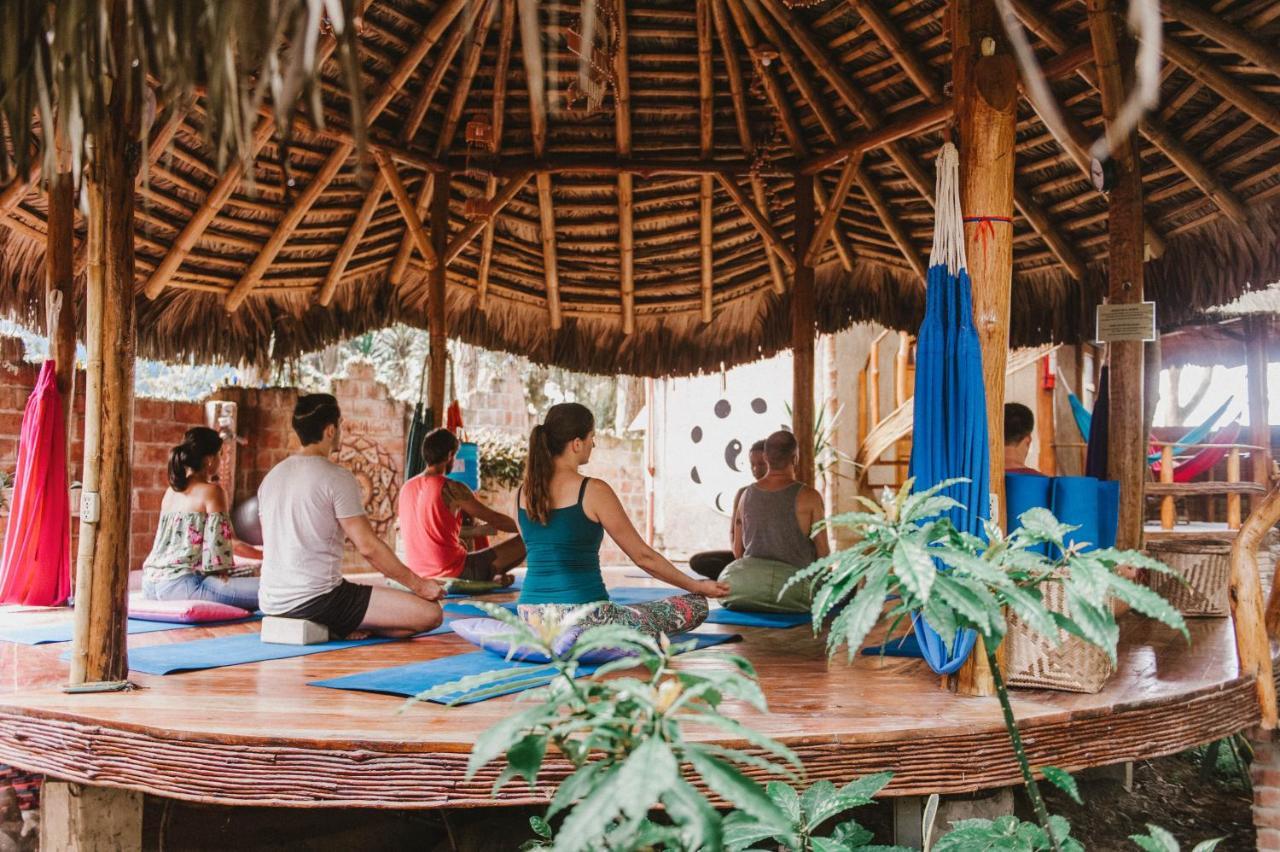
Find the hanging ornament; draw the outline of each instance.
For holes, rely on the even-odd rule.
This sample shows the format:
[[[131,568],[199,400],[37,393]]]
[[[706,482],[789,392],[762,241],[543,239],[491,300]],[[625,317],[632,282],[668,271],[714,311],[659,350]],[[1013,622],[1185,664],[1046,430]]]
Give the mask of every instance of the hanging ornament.
[[[589,115],[601,109],[610,87],[616,87],[616,65],[617,47],[620,39],[619,12],[616,0],[582,0],[579,14],[565,31],[566,48],[579,59],[579,74],[565,89],[565,109]]]
[[[464,171],[469,176],[485,178],[491,175],[491,162],[495,147],[492,124],[487,116],[483,114],[479,117],[468,121],[465,128],[466,159]]]
[[[464,202],[463,209],[463,215],[470,222],[475,222],[488,219],[491,215],[494,208],[494,204],[492,200],[477,196],[467,197]]]

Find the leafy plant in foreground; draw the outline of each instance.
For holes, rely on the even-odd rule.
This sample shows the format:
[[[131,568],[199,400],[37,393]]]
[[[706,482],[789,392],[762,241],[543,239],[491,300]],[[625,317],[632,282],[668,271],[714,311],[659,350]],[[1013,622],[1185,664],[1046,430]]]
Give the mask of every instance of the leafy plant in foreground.
[[[547,685],[523,696],[534,703],[496,724],[478,738],[469,761],[468,776],[504,755],[507,764],[495,782],[495,791],[519,776],[534,787],[549,749],[556,749],[575,769],[557,788],[545,820],[568,811],[554,839],[543,837],[555,850],[636,849],[650,847],[717,850],[724,847],[721,817],[689,780],[691,776],[777,835],[787,836],[793,822],[758,783],[741,771],[746,766],[790,778],[801,763],[789,748],[721,713],[720,704],[735,699],[763,712],[767,706],[750,662],[731,654],[718,657],[725,665],[696,672],[672,669],[672,659],[683,647],[621,626],[588,627],[565,650],[563,638],[592,607],[582,607],[561,623],[546,623],[535,629],[501,607],[478,602],[479,607],[508,626],[511,645],[551,661],[523,670],[514,679],[510,670],[471,676],[420,694],[417,699],[466,697],[472,699],[504,694],[514,686]],[[685,739],[684,725],[710,726],[754,747],[757,753]],[[588,679],[577,679],[588,671],[583,655],[615,649],[632,655],[596,667]],[[651,810],[663,806],[670,825],[649,820]],[[603,677],[640,667],[644,676]]]
[[[1066,822],[1051,821],[1028,760],[996,658],[996,651],[1006,632],[1006,608],[1037,632],[1057,643],[1067,633],[1101,649],[1114,664],[1119,631],[1110,602],[1112,597],[1190,637],[1180,613],[1155,592],[1123,576],[1119,569],[1137,567],[1173,574],[1170,568],[1140,553],[1109,548],[1083,551],[1083,544],[1065,541],[1076,528],[1060,522],[1046,509],[1031,509],[1019,518],[1020,528],[1006,536],[996,524],[986,524],[986,540],[960,530],[944,514],[961,505],[939,492],[960,480],[949,480],[914,494],[911,479],[895,494],[887,493],[881,504],[860,497],[864,510],[836,516],[816,526],[834,525],[851,528],[858,543],[823,558],[793,576],[787,584],[813,581],[812,621],[818,633],[831,615],[827,644],[829,656],[845,645],[850,661],[884,614],[892,620],[890,634],[905,619],[924,617],[951,650],[958,629],[972,629],[982,638],[1004,719],[1031,803],[1051,849],[1063,849],[1057,832]],[[1041,588],[1050,581],[1063,584],[1067,612],[1052,611],[1045,605]],[[1041,769],[1047,780],[1075,794],[1068,774],[1051,767]],[[885,614],[886,597],[897,596]]]
[[[784,849],[790,852],[844,852],[848,850],[862,850],[866,852],[890,852],[904,847],[869,845],[874,835],[852,818],[844,820],[835,826],[829,836],[821,836],[816,833],[823,824],[855,808],[869,804],[873,798],[891,779],[892,773],[884,772],[854,780],[839,788],[829,781],[816,782],[802,793],[783,781],[772,781],[766,786],[769,797],[788,817],[790,824],[788,832],[779,834],[769,825],[760,822],[748,811],[733,811],[724,818],[724,847],[731,852],[762,849]],[[767,847],[757,845],[768,841]]]

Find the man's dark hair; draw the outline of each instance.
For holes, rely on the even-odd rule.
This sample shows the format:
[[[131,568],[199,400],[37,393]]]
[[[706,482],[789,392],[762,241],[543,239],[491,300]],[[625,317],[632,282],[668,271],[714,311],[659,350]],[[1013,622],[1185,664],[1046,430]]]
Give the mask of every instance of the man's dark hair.
[[[449,456],[458,450],[460,443],[456,436],[447,428],[436,428],[425,435],[421,444],[422,459],[428,467],[442,463],[447,460]]]
[[[1019,403],[1006,403],[1004,409],[1004,441],[1006,446],[1016,445],[1031,435],[1034,430],[1034,415],[1028,407]]]
[[[768,466],[771,470],[784,468],[794,463],[798,447],[795,437],[790,431],[780,430],[771,434],[764,442],[764,452]]]
[[[749,453],[764,453],[765,451],[766,441],[762,439],[757,441],[752,444],[749,450]]]
[[[337,426],[341,417],[341,411],[337,399],[331,394],[318,393],[302,395],[296,402],[292,418],[292,426],[303,447],[323,441],[325,429],[330,425]]]

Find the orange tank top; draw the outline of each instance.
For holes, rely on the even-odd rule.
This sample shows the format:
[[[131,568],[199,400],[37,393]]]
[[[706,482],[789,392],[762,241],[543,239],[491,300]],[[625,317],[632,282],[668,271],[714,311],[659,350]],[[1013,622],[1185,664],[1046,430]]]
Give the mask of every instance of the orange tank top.
[[[399,501],[399,521],[401,538],[403,542],[406,565],[419,576],[437,578],[457,577],[462,573],[467,553],[460,540],[461,512],[450,511],[446,505],[443,490],[447,480],[445,476],[424,474],[410,479],[401,490]]]

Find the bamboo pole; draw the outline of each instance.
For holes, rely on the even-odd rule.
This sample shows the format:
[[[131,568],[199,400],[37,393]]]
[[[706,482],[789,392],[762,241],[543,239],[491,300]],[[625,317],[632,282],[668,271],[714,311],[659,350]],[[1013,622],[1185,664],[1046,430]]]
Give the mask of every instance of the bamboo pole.
[[[714,108],[712,46],[712,16],[710,0],[696,0],[696,25],[698,42],[700,155],[705,161],[714,155]],[[700,200],[700,272],[701,319],[704,324],[711,323],[713,316],[714,261],[713,250],[714,229],[713,200],[714,185],[712,176],[706,174],[700,178],[699,196]]]
[[[560,296],[554,209],[550,174],[540,171],[536,177],[539,204],[540,222],[540,239],[542,247],[546,301],[549,317],[550,328],[555,332],[562,327],[563,315]]]
[[[737,185],[732,177],[717,175],[723,187],[754,227],[771,250],[779,256],[788,269],[794,272],[797,267],[796,256],[787,246],[782,236],[777,232],[764,213],[751,202]],[[809,199],[808,204],[812,205],[813,201]]]
[[[94,146],[88,190],[91,250],[86,341],[91,369],[86,397],[85,496],[90,510],[81,517],[70,683],[121,682],[127,677],[126,623],[130,541],[134,347],[134,175],[138,166],[135,142],[139,132],[141,79],[127,79],[135,73],[127,69],[125,79],[115,79],[106,120]],[[128,3],[114,0],[111,11],[113,67],[131,69],[127,56]]]
[[[447,364],[446,297],[446,265],[442,262],[437,264],[428,272],[428,329],[429,333],[428,398],[432,428],[439,428],[444,422],[446,368]],[[436,190],[433,195],[430,210],[432,252],[441,257],[446,250],[448,235],[450,174],[444,173],[437,177]]]
[[[1174,482],[1174,464],[1173,445],[1165,444],[1161,451],[1161,459],[1160,482],[1170,484]],[[1176,519],[1176,510],[1174,495],[1168,494],[1161,499],[1161,527],[1165,530],[1173,530]]]
[[[964,217],[982,219],[966,225],[966,250],[973,291],[974,321],[981,345],[989,435],[991,500],[995,522],[1004,526],[1003,413],[1009,329],[1012,268],[1014,193],[1014,161],[1018,83],[1017,65],[1004,38],[999,16],[992,0],[955,0],[952,6],[953,82],[959,131],[961,202]],[[981,640],[965,664],[951,679],[954,690],[965,695],[994,695],[995,685]]]
[[[508,180],[497,192],[490,197],[490,208],[485,217],[470,224],[455,238],[448,245],[443,256],[443,262],[446,266],[458,257],[469,243],[482,231],[489,227],[497,216],[528,182],[534,173],[530,171],[525,171]]]
[[[1037,466],[1041,472],[1048,476],[1056,475],[1057,469],[1056,445],[1055,394],[1051,369],[1056,360],[1056,356],[1048,353],[1040,360],[1041,374],[1038,384],[1036,422],[1040,449]]]
[[[1254,482],[1269,488],[1271,467],[1271,430],[1269,422],[1269,401],[1267,347],[1267,336],[1269,329],[1269,317],[1262,315],[1249,315],[1244,320],[1250,426],[1249,443],[1264,449],[1251,451],[1251,477]]]
[[[802,261],[795,269],[791,298],[791,318],[793,365],[793,430],[798,446],[797,478],[809,486],[815,485],[814,452],[815,402],[814,398],[816,321],[814,298],[814,267]],[[794,257],[799,258],[803,256],[812,239],[814,224],[813,176],[798,176],[794,185],[795,224],[794,229]]]
[[[869,423],[868,412],[868,368],[864,367],[858,371],[856,384],[858,398],[857,421],[857,437],[856,448],[860,450],[868,434]]]
[[[1276,586],[1274,580],[1268,612],[1265,616],[1258,560],[1259,547],[1267,533],[1280,519],[1280,487],[1271,490],[1255,509],[1233,542],[1231,556],[1230,600],[1241,675],[1254,677],[1262,716],[1262,728],[1273,731],[1277,726],[1277,700],[1268,627],[1275,627]]]
[[[428,270],[432,270],[441,265],[436,251],[431,239],[427,234],[414,204],[400,178],[395,163],[388,156],[375,152],[375,159],[393,197],[405,220],[406,228],[423,258]]]
[[[46,305],[54,292],[61,293],[61,307],[57,322],[56,339],[50,339],[51,353],[56,363],[56,385],[63,402],[63,430],[65,434],[68,465],[68,480],[72,477],[71,450],[75,429],[74,406],[77,328],[74,286],[74,240],[75,188],[69,168],[69,156],[61,130],[57,135],[59,169],[49,180],[46,249]]]
[[[516,14],[515,0],[502,0],[502,20],[499,38],[499,50],[493,85],[493,97],[491,111],[491,128],[494,156],[500,155],[502,149],[505,121],[505,105]],[[479,268],[477,274],[476,297],[476,307],[482,314],[487,310],[489,283],[496,229],[492,224],[483,233]],[[493,198],[498,188],[496,175],[487,179],[487,197]]]
[[[329,306],[343,275],[359,244],[362,240],[374,216],[387,188],[386,178],[379,169],[357,214],[322,284],[317,297],[318,304],[325,307]]]
[[[1242,498],[1240,494],[1229,492],[1226,497],[1227,525],[1230,530],[1240,530],[1242,519]],[[1232,484],[1239,483],[1241,479],[1241,455],[1239,447],[1232,447],[1227,458],[1227,483]]]
[[[889,332],[885,331],[880,333],[873,341],[870,352],[867,370],[867,382],[868,392],[867,397],[868,419],[871,431],[875,430],[881,422],[880,365],[880,343]],[[871,432],[864,433],[864,438]]]
[[[898,336],[898,348],[895,354],[894,372],[895,392],[895,407],[905,404],[910,395],[908,378],[910,335],[906,332],[899,331]]]
[[[1146,465],[1146,436],[1144,432],[1144,343],[1124,341],[1110,343],[1110,398],[1108,474],[1120,483],[1120,499],[1117,548],[1141,549],[1142,543]],[[1136,131],[1114,141],[1113,159],[1116,169],[1116,180],[1109,199],[1109,299],[1112,304],[1129,304],[1142,302],[1144,286],[1143,192]],[[1090,31],[1096,59],[1104,116],[1109,128],[1125,99],[1125,85],[1121,77],[1121,40],[1124,29],[1112,0],[1088,0]]]

